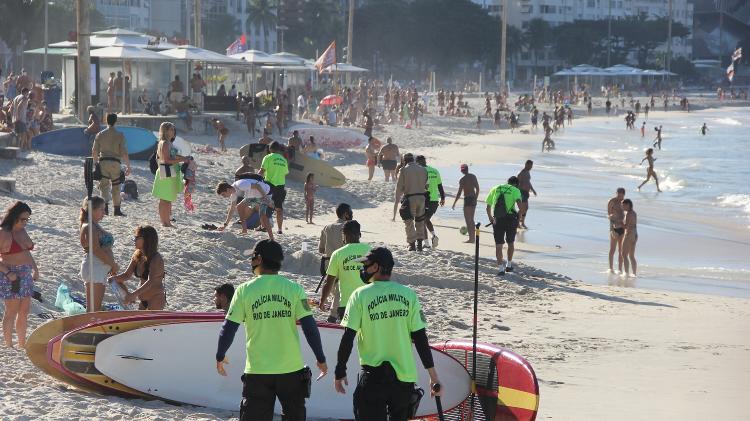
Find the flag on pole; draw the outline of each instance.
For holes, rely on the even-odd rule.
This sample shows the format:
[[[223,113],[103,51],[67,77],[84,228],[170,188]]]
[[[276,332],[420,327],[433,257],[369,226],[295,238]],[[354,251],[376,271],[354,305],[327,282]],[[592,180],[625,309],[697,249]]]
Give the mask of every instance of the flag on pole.
[[[732,62],[734,62],[742,58],[742,47],[740,47],[736,49],[732,55]]]
[[[319,73],[323,73],[323,70],[332,65],[336,63],[336,42],[335,39],[316,61],[314,64],[317,69],[318,69]]]
[[[227,56],[243,52],[247,50],[246,45],[247,45],[246,41],[246,37],[244,34],[227,47],[226,52]]]
[[[732,82],[733,80],[734,74],[735,72],[733,63],[732,65],[731,63],[727,69],[727,76],[729,81]]]

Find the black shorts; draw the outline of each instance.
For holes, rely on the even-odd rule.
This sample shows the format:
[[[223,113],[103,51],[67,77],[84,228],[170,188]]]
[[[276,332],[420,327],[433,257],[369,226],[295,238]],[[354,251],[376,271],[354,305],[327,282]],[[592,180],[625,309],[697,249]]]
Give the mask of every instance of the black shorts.
[[[508,216],[500,219],[496,219],[493,228],[493,233],[495,244],[514,244],[516,233],[518,225],[518,220],[517,216]]]
[[[520,189],[521,194],[521,198],[523,203],[527,203],[530,196],[530,195],[529,191],[521,190]]]
[[[243,374],[242,379],[243,385],[242,400],[240,406],[240,421],[259,420],[273,420],[274,407],[277,397],[280,402],[285,415],[285,419],[291,421],[304,421],[306,417],[305,398],[307,386],[304,379],[304,370],[283,374]]]
[[[396,160],[381,160],[381,163],[383,170],[389,171],[393,171],[396,169],[397,165],[398,164]]]
[[[435,214],[437,210],[439,205],[439,201],[429,201],[426,203],[425,212],[425,219],[429,219]]]
[[[477,203],[477,197],[473,196],[465,196],[464,199],[464,207],[476,207]]]
[[[283,209],[283,204],[285,200],[287,192],[284,185],[276,186],[270,186],[270,191],[272,195],[272,199],[274,204],[274,207],[278,209]]]

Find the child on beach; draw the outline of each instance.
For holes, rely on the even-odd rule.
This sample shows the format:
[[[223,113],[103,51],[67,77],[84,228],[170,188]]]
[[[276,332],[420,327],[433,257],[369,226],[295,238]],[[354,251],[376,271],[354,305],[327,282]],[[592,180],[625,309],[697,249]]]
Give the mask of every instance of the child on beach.
[[[648,161],[647,176],[646,180],[644,180],[638,187],[638,191],[644,185],[653,177],[656,184],[657,190],[658,192],[662,192],[659,187],[657,175],[654,170],[654,161],[657,159],[653,157],[653,149],[649,148],[646,152],[646,156],[641,161],[640,165],[642,165],[644,161]]]
[[[306,206],[306,222],[309,224],[313,224],[314,197],[316,191],[318,186],[314,184],[314,173],[308,173],[306,177],[306,181],[304,185],[304,194]]]
[[[222,153],[227,151],[225,144],[225,140],[229,132],[229,129],[225,127],[224,123],[218,119],[213,119],[212,123],[217,132],[218,143],[219,143]]]

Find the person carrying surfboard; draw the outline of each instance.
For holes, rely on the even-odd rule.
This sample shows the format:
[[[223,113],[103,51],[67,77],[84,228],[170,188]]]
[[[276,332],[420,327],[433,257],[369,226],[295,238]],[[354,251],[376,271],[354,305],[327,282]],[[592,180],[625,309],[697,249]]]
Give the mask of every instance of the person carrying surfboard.
[[[271,192],[276,213],[276,217],[278,230],[278,234],[282,234],[283,214],[283,204],[286,197],[285,182],[286,176],[289,172],[288,162],[281,153],[282,147],[278,141],[273,141],[269,146],[270,153],[263,158],[259,174],[263,176],[266,183],[271,186]]]
[[[121,160],[125,162],[126,168],[124,175],[129,176],[131,172],[129,157],[125,139],[123,134],[115,129],[115,125],[117,121],[117,115],[113,113],[109,113],[106,118],[108,127],[96,135],[92,149],[93,167],[95,168],[98,162],[101,169],[101,178],[99,181],[99,189],[105,201],[105,214],[108,214],[108,203],[111,197],[114,208],[114,216],[126,216],[121,211],[121,194],[120,190],[121,176]]]
[[[359,271],[362,266],[357,260],[363,257],[371,250],[371,245],[364,243],[360,243],[361,233],[361,226],[357,221],[351,220],[344,223],[342,227],[342,233],[345,244],[331,254],[329,264],[326,273],[326,281],[321,294],[319,308],[324,312],[329,311],[326,302],[333,286],[338,282],[340,293],[337,311],[338,322],[343,318],[346,304],[353,291],[364,285],[359,275]]]
[[[282,248],[276,241],[262,240],[255,245],[251,262],[254,278],[236,288],[220,333],[216,356],[216,367],[219,374],[226,377],[225,365],[231,363],[225,358],[241,322],[245,324],[246,338],[246,364],[242,378],[243,386],[240,414],[240,421],[271,421],[274,416],[274,407],[277,397],[281,404],[285,421],[304,421],[306,417],[305,399],[309,397],[311,378],[310,369],[304,365],[296,323],[298,321],[309,345],[315,356],[320,373],[318,380],[325,376],[328,370],[319,331],[312,314],[304,287],[278,274],[284,257]]]
[[[358,259],[363,264],[360,274],[362,281],[370,283],[357,289],[350,296],[342,322],[345,330],[339,345],[334,384],[336,391],[345,395],[348,382],[346,369],[356,336],[360,364],[362,369],[353,397],[355,418],[359,421],[405,421],[415,415],[423,390],[414,388],[418,378],[412,347],[413,342],[422,363],[429,374],[432,396],[439,396],[443,394],[439,379],[434,364],[426,333],[426,320],[416,293],[408,287],[391,280],[394,261],[392,254],[387,248],[379,247],[370,251],[365,257]]]

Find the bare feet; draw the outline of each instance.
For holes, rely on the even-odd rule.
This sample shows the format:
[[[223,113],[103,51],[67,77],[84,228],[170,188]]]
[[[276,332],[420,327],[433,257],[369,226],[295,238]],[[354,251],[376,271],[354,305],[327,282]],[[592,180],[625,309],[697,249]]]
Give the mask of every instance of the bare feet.
[[[470,240],[463,241],[463,243],[473,243],[476,241],[472,239],[468,239]]]

